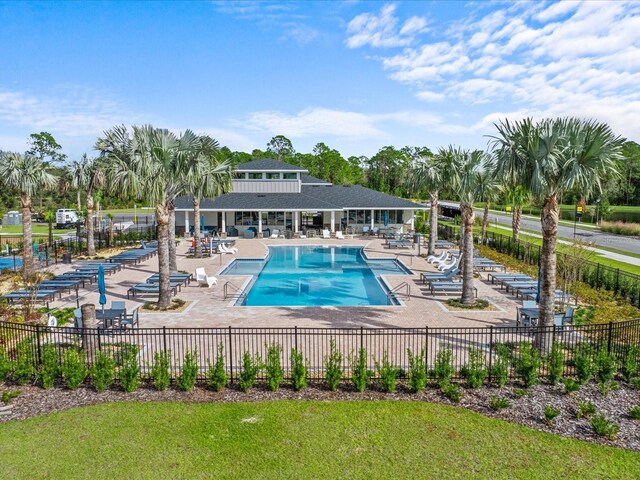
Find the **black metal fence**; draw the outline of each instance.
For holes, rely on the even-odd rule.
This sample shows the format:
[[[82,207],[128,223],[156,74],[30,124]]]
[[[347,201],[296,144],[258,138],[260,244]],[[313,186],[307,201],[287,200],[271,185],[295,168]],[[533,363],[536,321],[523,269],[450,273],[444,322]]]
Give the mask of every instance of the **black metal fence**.
[[[310,379],[321,379],[324,373],[326,358],[333,348],[341,354],[343,379],[350,378],[351,358],[361,349],[365,349],[369,368],[375,371],[375,362],[381,362],[385,355],[391,364],[400,369],[404,377],[409,369],[409,351],[418,356],[423,355],[432,377],[432,370],[438,361],[445,358],[455,370],[454,378],[460,378],[460,373],[469,360],[470,350],[481,351],[487,368],[491,369],[503,345],[508,348],[512,365],[516,362],[525,343],[542,342],[543,348],[556,343],[564,354],[564,374],[574,374],[573,359],[578,345],[588,345],[591,356],[604,349],[621,361],[633,346],[640,345],[640,319],[627,321],[579,326],[548,327],[398,328],[183,328],[125,329],[121,330],[79,329],[67,327],[50,328],[45,326],[0,322],[0,346],[13,361],[30,364],[37,371],[45,348],[54,348],[61,359],[65,350],[75,348],[82,352],[89,368],[97,351],[105,352],[121,361],[127,354],[133,355],[141,367],[141,378],[148,381],[156,354],[168,353],[171,375],[174,379],[179,375],[185,353],[195,353],[199,367],[199,379],[204,381],[208,368],[215,362],[218,345],[222,345],[226,370],[232,383],[237,381],[245,352],[265,358],[269,346],[276,344],[282,348],[281,360],[286,380],[291,377],[290,353],[292,348],[302,353],[307,363]],[[543,361],[539,374],[546,375],[547,365]],[[513,369],[509,373],[512,379],[515,375]]]
[[[634,274],[596,262],[585,260],[581,260],[577,279],[597,289],[601,288],[612,291],[632,304],[640,308],[640,275]],[[541,257],[541,246],[521,240],[516,241],[510,236],[488,231],[484,239],[480,239],[475,235],[474,242],[488,246],[501,253],[505,253],[530,265],[538,265]],[[440,225],[439,226],[439,237],[451,240],[458,238],[458,229],[449,225]],[[562,261],[564,257],[570,257],[568,253],[557,252],[558,260]]]
[[[88,245],[86,231],[78,229],[76,234],[56,239],[50,242],[42,237],[34,237],[32,248],[35,260],[46,266],[57,263],[62,260],[62,253],[69,253],[73,256],[88,254]],[[117,229],[94,230],[94,242],[96,251],[107,248],[131,245],[142,240],[153,240],[157,238],[156,226],[152,224],[142,224],[131,226],[125,230]],[[12,257],[14,260],[12,264],[16,270],[16,258],[22,254],[24,244],[22,235],[3,235],[0,239],[0,255]]]

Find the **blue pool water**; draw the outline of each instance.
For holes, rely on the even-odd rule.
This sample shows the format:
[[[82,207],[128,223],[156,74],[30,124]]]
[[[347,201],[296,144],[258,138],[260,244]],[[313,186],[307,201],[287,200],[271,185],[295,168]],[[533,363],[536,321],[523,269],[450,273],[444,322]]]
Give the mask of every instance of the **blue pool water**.
[[[234,261],[221,275],[254,275],[253,279],[241,304],[247,306],[363,306],[396,304],[388,299],[386,292],[379,278],[380,275],[401,275],[412,274],[402,264],[393,259],[377,260],[366,260],[362,254],[362,247],[320,246],[274,246],[269,248],[270,253],[266,261],[238,259]]]
[[[14,267],[14,261],[13,257],[0,257],[0,270],[6,269],[8,268],[13,269]],[[18,257],[16,257],[15,262],[15,268],[17,269],[21,268],[22,264],[22,259]]]

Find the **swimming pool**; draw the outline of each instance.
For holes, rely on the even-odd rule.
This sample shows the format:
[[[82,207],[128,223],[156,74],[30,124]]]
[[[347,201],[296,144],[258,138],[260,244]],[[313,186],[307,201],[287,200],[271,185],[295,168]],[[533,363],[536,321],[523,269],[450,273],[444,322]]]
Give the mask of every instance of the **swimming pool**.
[[[0,257],[0,270],[9,269],[13,269],[14,267],[14,258],[12,257]],[[17,269],[21,268],[22,264],[22,259],[16,256],[15,261],[15,268]]]
[[[384,275],[410,275],[412,272],[395,259],[382,259],[368,260],[363,255],[363,247],[343,246],[271,246],[266,260],[247,259],[236,259],[220,275],[254,275],[244,294],[238,301],[237,305],[250,306],[354,306],[397,305],[399,301],[387,295],[388,289],[379,276]]]

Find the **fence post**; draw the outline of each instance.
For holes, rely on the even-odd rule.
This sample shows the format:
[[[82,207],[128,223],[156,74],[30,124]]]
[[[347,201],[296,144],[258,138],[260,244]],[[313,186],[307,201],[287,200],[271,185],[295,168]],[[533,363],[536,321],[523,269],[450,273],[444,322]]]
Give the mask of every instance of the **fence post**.
[[[609,354],[611,353],[612,337],[612,333],[613,323],[611,320],[608,324],[608,336],[607,353]]]
[[[429,337],[429,328],[427,325],[425,328],[425,346],[424,350],[425,354],[425,366],[427,370],[427,377],[428,375],[428,370],[429,372],[428,363],[428,357]]]
[[[41,353],[41,344],[40,327],[42,327],[38,324],[36,324],[36,328],[37,348],[37,366],[38,366],[42,364]]]
[[[166,330],[166,326],[163,326],[162,328],[163,342],[163,353],[166,354],[167,352],[167,347]]]
[[[487,385],[490,385],[492,381],[492,365],[493,343],[493,326],[492,324],[489,328],[490,332],[489,341],[489,353],[488,372]]]
[[[297,325],[295,326],[294,327],[294,347],[297,352],[298,350],[298,329]]]
[[[360,329],[360,348],[362,351],[363,347],[363,326],[361,326]]]
[[[233,360],[232,339],[232,327],[230,326],[228,327],[229,349],[229,365],[230,373],[229,380],[230,378],[230,383],[233,383]]]
[[[616,272],[615,288],[614,292],[617,294],[618,294],[619,288],[619,283],[620,269],[618,268]]]

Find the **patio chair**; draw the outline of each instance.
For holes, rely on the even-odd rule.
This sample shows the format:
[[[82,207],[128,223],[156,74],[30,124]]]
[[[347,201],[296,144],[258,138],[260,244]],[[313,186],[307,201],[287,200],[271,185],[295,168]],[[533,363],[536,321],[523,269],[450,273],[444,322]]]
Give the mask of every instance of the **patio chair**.
[[[304,231],[300,230],[298,233],[298,237],[301,239],[306,239],[307,237]]]
[[[373,229],[371,231],[371,235],[378,235],[379,231],[379,227],[373,227]]]
[[[522,316],[521,309],[529,309],[536,308],[537,304],[538,303],[534,300],[523,300],[522,305],[522,307],[518,307],[517,310],[517,315],[516,320],[517,324],[523,324],[526,319],[523,314]],[[526,325],[529,326],[531,325]]]
[[[138,326],[139,318],[139,309],[140,308],[136,307],[130,316],[126,316],[122,319],[120,321],[120,326],[123,327],[131,326],[131,328],[135,328]]]
[[[441,256],[432,255],[428,256],[427,259],[428,263],[440,262],[446,259],[448,255],[447,251],[443,251],[440,255]]]
[[[569,306],[566,311],[564,315],[563,324],[573,324],[574,318],[574,314],[575,310],[574,307]]]
[[[279,235],[279,231],[278,229],[274,229],[271,234],[269,238],[273,239],[277,239]]]
[[[82,313],[80,308],[76,308],[78,309],[74,309],[74,327],[77,328],[83,328],[83,324]]]
[[[343,231],[336,231],[335,236],[336,239],[339,239],[344,240],[345,238],[342,232]]]
[[[370,228],[369,226],[363,226],[362,229],[362,233],[363,235],[367,235],[369,234]]]
[[[116,310],[124,310],[126,316],[126,303],[123,301],[112,301],[111,304],[111,309]]]
[[[325,229],[324,228],[322,232],[323,238],[324,239],[329,239],[331,238],[331,234],[329,230]]]
[[[217,278],[214,276],[208,276],[205,271],[204,267],[198,267],[195,272],[196,280],[199,285],[207,285],[208,288],[210,288],[217,283]]]

